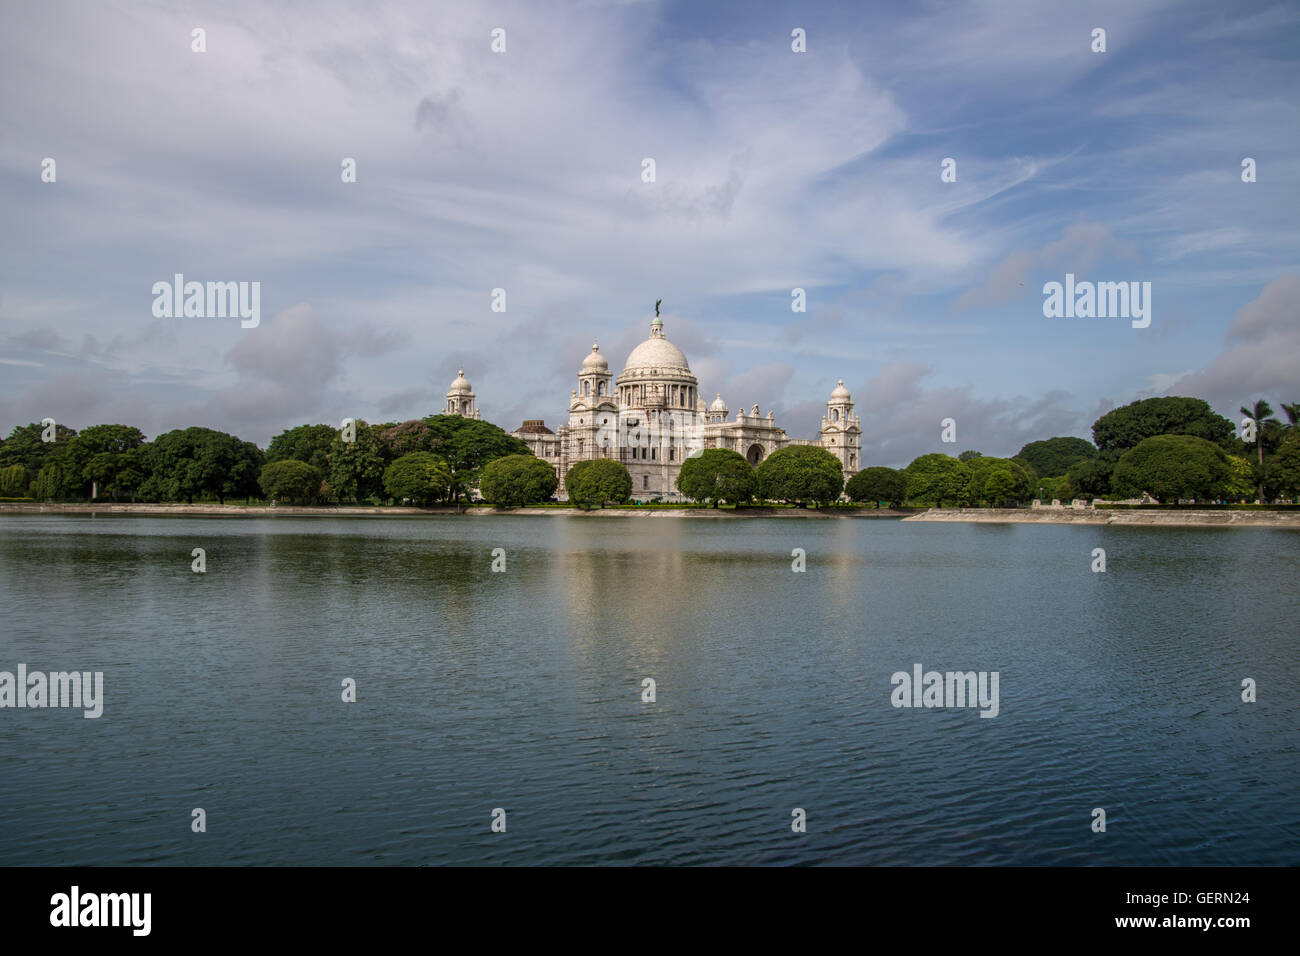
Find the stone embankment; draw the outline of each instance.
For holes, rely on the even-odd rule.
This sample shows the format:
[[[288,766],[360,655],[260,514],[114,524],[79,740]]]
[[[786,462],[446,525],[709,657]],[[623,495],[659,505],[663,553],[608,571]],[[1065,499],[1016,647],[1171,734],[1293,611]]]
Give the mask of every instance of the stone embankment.
[[[1300,529],[1300,512],[1221,510],[1132,510],[1049,508],[1029,509],[933,509],[907,517],[907,521],[1011,523],[1040,523],[1094,525],[1181,526],[1262,526]]]
[[[410,507],[335,506],[249,506],[232,504],[136,503],[62,503],[0,502],[0,513],[49,514],[90,514],[156,516],[227,516],[231,517],[304,516],[318,517],[450,515],[461,514],[486,517],[504,515],[608,517],[675,517],[731,519],[768,517],[783,518],[807,518],[862,517],[899,518],[915,512],[873,508],[827,510],[794,508],[772,509],[652,508],[625,507],[585,510],[560,507],[536,507],[520,509],[467,508],[444,507],[425,509]]]

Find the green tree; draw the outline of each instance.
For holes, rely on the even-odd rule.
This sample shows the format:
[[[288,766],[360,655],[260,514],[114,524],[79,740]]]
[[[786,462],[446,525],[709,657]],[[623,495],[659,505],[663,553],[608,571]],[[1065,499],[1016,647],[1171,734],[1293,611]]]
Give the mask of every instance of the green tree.
[[[1225,486],[1224,497],[1239,501],[1244,500],[1255,495],[1257,488],[1256,466],[1247,458],[1235,455],[1228,455],[1228,461],[1231,472],[1229,479]]]
[[[383,495],[383,476],[389,460],[386,456],[386,447],[381,436],[383,428],[358,420],[355,424],[355,441],[344,442],[341,433],[336,435],[331,444],[328,457],[329,462],[328,483],[339,497],[358,501]]]
[[[388,466],[383,475],[383,486],[388,495],[400,501],[408,499],[426,507],[437,501],[445,500],[451,495],[452,474],[444,461],[428,452],[412,452],[397,459]]]
[[[760,463],[756,470],[758,494],[765,499],[798,503],[802,506],[809,502],[826,505],[838,499],[845,487],[842,466],[837,457],[819,446],[793,445],[777,450]]]
[[[1224,450],[1214,443],[1189,435],[1160,435],[1146,439],[1123,455],[1115,467],[1112,481],[1115,490],[1122,494],[1135,495],[1145,491],[1161,503],[1176,502],[1180,499],[1215,499],[1223,497],[1233,473]]]
[[[968,476],[966,500],[973,502],[983,502],[994,507],[1000,507],[1026,499],[1032,494],[1037,477],[1027,468],[1015,460],[992,457],[981,457],[965,462]]]
[[[1099,452],[1096,458],[1077,462],[1067,470],[1066,477],[1075,495],[1089,499],[1106,496],[1111,493],[1111,481],[1115,464],[1119,459],[1121,453],[1109,450],[1104,452]]]
[[[140,449],[145,445],[144,435],[138,428],[119,424],[102,424],[88,427],[70,440],[65,456],[66,472],[70,481],[76,481],[76,486],[72,493],[82,497],[90,497],[93,488],[100,494],[115,498],[119,490],[128,490],[133,486],[119,479],[119,472],[127,468],[139,474]]]
[[[92,482],[100,496],[107,496],[114,500],[120,495],[129,493],[134,501],[134,492],[146,478],[143,470],[144,448],[133,448],[119,454],[111,452],[99,452],[92,457],[81,470],[83,480]]]
[[[1111,411],[1100,417],[1093,425],[1094,443],[1099,451],[1117,451],[1122,454],[1147,438],[1162,435],[1190,435],[1218,444],[1226,453],[1237,451],[1237,441],[1232,421],[1214,412],[1204,400],[1187,397],[1161,397],[1137,401]]]
[[[485,500],[497,506],[512,506],[519,507],[547,500],[555,493],[558,482],[553,466],[531,454],[507,456],[491,460],[483,467],[478,490]]]
[[[758,486],[755,471],[746,458],[733,450],[713,448],[704,450],[684,460],[676,480],[678,490],[687,497],[698,502],[709,502],[714,509],[724,500],[731,504],[752,500]]]
[[[981,452],[973,450],[967,450],[960,453],[957,457],[959,461],[968,462],[974,459],[983,457]]]
[[[0,467],[22,464],[29,475],[36,476],[47,462],[62,460],[72,439],[76,437],[77,432],[65,426],[56,424],[53,435],[55,441],[45,442],[41,439],[46,427],[41,424],[31,423],[25,426],[16,426],[0,447]]]
[[[1047,477],[1039,479],[1036,495],[1039,499],[1047,501],[1058,500],[1068,500],[1075,497],[1076,493],[1067,476]]]
[[[233,460],[217,496],[223,501],[227,497],[244,497],[248,500],[259,492],[260,487],[259,480],[261,469],[265,463],[265,455],[255,443],[240,441],[234,438]]]
[[[295,458],[284,458],[267,464],[261,469],[259,483],[262,491],[268,499],[288,499],[293,503],[310,502],[316,500],[320,491],[322,480],[321,472],[315,467]]]
[[[1078,462],[1090,460],[1096,457],[1097,449],[1090,441],[1075,437],[1054,437],[1049,439],[1031,442],[1025,445],[1014,458],[1022,460],[1034,469],[1037,475],[1044,477],[1058,477],[1066,475],[1070,467]]]
[[[576,463],[566,475],[565,486],[570,502],[581,508],[605,507],[606,503],[622,503],[632,494],[632,479],[626,467],[613,459],[596,459]]]
[[[434,452],[435,440],[428,423],[428,419],[415,419],[399,423],[382,424],[377,426],[386,449],[387,456],[391,461],[416,451]]]
[[[237,437],[211,429],[194,426],[161,434],[145,447],[144,463],[148,476],[141,487],[141,495],[151,500],[185,501],[191,504],[195,497],[210,496],[222,502],[228,497],[255,495],[261,464],[261,452],[254,444],[240,441]]]
[[[1294,435],[1284,441],[1270,458],[1265,470],[1264,486],[1272,498],[1283,497],[1296,498],[1300,493],[1300,435]]]
[[[309,425],[305,424],[288,429],[273,437],[265,453],[265,460],[269,463],[291,458],[312,465],[323,475],[328,475],[330,468],[330,454],[339,431],[330,425],[323,424]]]
[[[899,506],[906,498],[907,483],[905,474],[902,470],[879,466],[874,466],[862,470],[849,479],[845,490],[851,500],[859,502],[871,501],[877,504],[884,502],[891,506]]]
[[[422,420],[407,422],[385,429],[383,436],[394,457],[408,454],[411,450],[428,451],[444,461],[450,472],[453,498],[466,496],[477,481],[482,467],[492,460],[511,455],[531,455],[526,444],[490,422],[453,415],[433,415]]]
[[[1260,500],[1264,501],[1264,459],[1265,433],[1280,424],[1273,414],[1273,409],[1267,401],[1261,399],[1256,401],[1251,409],[1244,406],[1240,407],[1240,412],[1254,423],[1255,429],[1255,445],[1258,458],[1258,468],[1257,473],[1259,477],[1258,490]]]
[[[945,503],[961,505],[968,502],[970,473],[969,465],[942,453],[930,453],[919,457],[909,464],[905,470],[907,498],[911,502],[942,507]]]
[[[16,464],[0,467],[0,497],[22,497],[27,495],[30,483],[27,469],[21,464]]]
[[[1300,429],[1300,402],[1296,403],[1281,403],[1280,407],[1286,416],[1287,420],[1285,427],[1285,431],[1288,436],[1297,434]]]
[[[67,489],[65,478],[61,464],[56,461],[52,461],[42,466],[34,482],[34,498],[45,501],[64,497]]]

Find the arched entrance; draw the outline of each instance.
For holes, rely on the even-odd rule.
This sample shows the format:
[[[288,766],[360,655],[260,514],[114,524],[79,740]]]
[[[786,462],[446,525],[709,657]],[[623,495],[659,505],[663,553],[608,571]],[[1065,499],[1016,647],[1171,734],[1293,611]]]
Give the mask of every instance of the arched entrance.
[[[746,457],[750,464],[754,466],[758,465],[764,457],[764,451],[762,446],[757,443],[753,443],[749,448],[746,454]]]

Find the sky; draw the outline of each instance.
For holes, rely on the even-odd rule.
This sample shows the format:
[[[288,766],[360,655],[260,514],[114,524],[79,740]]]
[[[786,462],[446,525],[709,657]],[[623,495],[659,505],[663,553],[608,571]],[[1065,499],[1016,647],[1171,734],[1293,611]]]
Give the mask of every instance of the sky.
[[[216,428],[260,444],[297,423],[404,420],[438,412],[457,369],[465,368],[484,418],[510,430],[527,418],[562,424],[579,365],[595,339],[617,375],[662,300],[666,336],[685,351],[707,402],[720,392],[733,411],[757,403],[795,438],[814,438],[831,389],[842,378],[862,419],[864,464],[901,465],[928,451],[1013,455],[1027,440],[1090,434],[1091,422],[1110,408],[1153,395],[1196,395],[1236,421],[1240,404],[1300,401],[1300,4],[1259,2],[937,3],[480,2],[9,2],[0,42],[0,430],[49,417],[77,429],[102,422],[138,425],[148,437],[189,424]],[[153,286],[179,273],[189,281],[260,282],[261,323],[245,329],[237,317],[155,317]],[[1075,280],[1151,283],[1151,325],[1136,329],[1127,318],[1045,317],[1043,285]],[[957,445],[941,444],[942,419],[956,421]],[[792,289],[804,289],[806,312],[792,311]],[[355,160],[356,182],[343,182],[343,160]]]

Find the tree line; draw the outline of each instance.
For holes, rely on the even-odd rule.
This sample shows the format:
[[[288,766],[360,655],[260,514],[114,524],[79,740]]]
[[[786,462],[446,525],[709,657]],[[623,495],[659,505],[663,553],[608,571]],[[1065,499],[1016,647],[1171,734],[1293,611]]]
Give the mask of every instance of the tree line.
[[[173,430],[146,441],[140,429],[123,425],[94,425],[79,432],[61,425],[35,423],[16,427],[0,444],[0,497],[46,500],[85,500],[95,496],[117,501],[180,502],[272,499],[304,504],[407,500],[423,505],[467,499],[478,483],[484,464],[507,455],[528,454],[527,445],[488,422],[447,415],[435,415],[399,423],[370,424],[359,420],[342,429],[327,425],[299,425],[274,436],[266,449],[223,432],[199,426]]]
[[[559,483],[553,467],[532,455],[526,444],[489,422],[450,415],[435,415],[398,423],[294,426],[273,437],[266,450],[229,434],[201,427],[172,430],[147,442],[138,427],[96,424],[79,432],[51,423],[18,426],[0,444],[0,499],[85,500],[92,496],[145,501],[198,501],[261,498],[307,504],[391,501],[425,506],[469,500],[475,489],[490,504],[521,506],[551,499]],[[1198,398],[1166,397],[1141,400],[1104,414],[1093,424],[1093,442],[1073,436],[1029,442],[1012,458],[987,457],[972,449],[955,457],[939,453],[922,454],[903,469],[869,466],[845,482],[839,459],[819,446],[787,446],[754,466],[732,449],[706,449],[683,460],[676,485],[683,496],[710,506],[743,504],[757,500],[822,506],[846,497],[855,502],[923,506],[1024,505],[1031,499],[1152,496],[1157,502],[1293,499],[1300,491],[1300,403],[1283,404],[1284,423],[1264,400],[1241,410],[1248,425],[1240,436],[1233,424]],[[627,502],[633,490],[627,467],[611,459],[577,462],[564,477],[570,502],[586,509]]]

